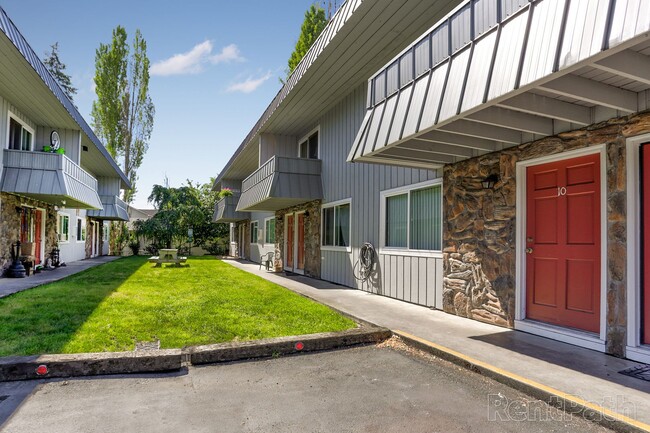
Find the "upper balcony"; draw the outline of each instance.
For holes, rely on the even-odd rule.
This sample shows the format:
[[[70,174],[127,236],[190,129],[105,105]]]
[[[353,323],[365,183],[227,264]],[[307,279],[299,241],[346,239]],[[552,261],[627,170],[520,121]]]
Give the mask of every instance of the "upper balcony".
[[[294,158],[274,156],[261,166],[242,182],[242,193],[237,206],[236,211],[274,211],[310,201],[324,198],[321,180],[322,162],[316,159]]]
[[[24,151],[3,149],[3,170],[0,185],[1,192],[16,194],[51,204],[72,208],[91,209],[103,209],[102,203],[97,192],[97,180],[78,165],[64,155],[52,153]]]
[[[91,210],[87,212],[87,216],[102,220],[125,221],[129,221],[128,206],[122,199],[115,195],[100,195],[100,198],[103,208],[99,210]]]
[[[248,215],[244,212],[240,212],[236,211],[237,205],[239,201],[241,194],[238,191],[231,196],[224,197],[217,202],[214,213],[213,222],[220,223],[230,223],[240,221],[248,218]]]

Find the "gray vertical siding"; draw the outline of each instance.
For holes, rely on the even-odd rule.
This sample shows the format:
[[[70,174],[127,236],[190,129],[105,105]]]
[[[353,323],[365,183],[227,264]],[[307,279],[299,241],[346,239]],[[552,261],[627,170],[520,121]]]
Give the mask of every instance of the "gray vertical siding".
[[[259,263],[261,260],[261,256],[276,249],[274,245],[264,245],[264,219],[275,216],[274,212],[250,212],[250,222],[258,221],[258,239],[257,243],[251,243],[250,248],[250,255],[249,259],[254,262]],[[249,242],[250,238],[245,241]]]
[[[42,150],[43,146],[50,145],[51,143],[50,136],[52,131],[56,130],[58,132],[60,139],[61,147],[65,149],[65,155],[79,165],[80,158],[79,139],[80,131],[71,130],[67,129],[38,126],[35,136],[35,145],[34,150]]]
[[[346,162],[347,155],[365,114],[366,88],[365,84],[356,89],[322,118],[320,124],[321,157],[323,165],[322,178],[325,203],[351,198],[351,252],[322,250],[321,279],[418,304],[430,306],[437,305],[435,296],[441,296],[442,278],[442,260],[438,257],[415,257],[400,255],[379,254],[377,262],[377,272],[369,282],[361,284],[353,276],[353,267],[358,258],[360,247],[365,242],[370,242],[378,249],[380,238],[380,191],[440,178],[440,172],[360,163],[352,164]]]
[[[23,114],[14,106],[1,96],[0,97],[0,142],[1,144],[0,149],[3,149],[7,147],[7,138],[9,123],[9,111],[35,131],[37,130],[37,125]],[[2,172],[3,152],[0,152],[0,175]],[[35,145],[36,147],[36,139],[34,136]]]
[[[298,157],[298,138],[291,136],[286,136],[266,134],[260,134],[260,141],[259,164],[261,166],[273,156]]]

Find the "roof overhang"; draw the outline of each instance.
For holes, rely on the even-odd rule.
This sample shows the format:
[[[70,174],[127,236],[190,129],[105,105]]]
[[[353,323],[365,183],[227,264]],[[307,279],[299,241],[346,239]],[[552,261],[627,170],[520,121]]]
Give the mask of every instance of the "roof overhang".
[[[428,168],[433,168],[586,126],[607,119],[648,109],[650,82],[650,2],[634,0],[600,1],[536,0],[478,32],[470,17],[477,17],[466,1],[371,78],[368,89],[369,106],[348,158],[351,162],[369,162]],[[456,25],[453,30],[445,29],[451,35],[465,31],[474,37],[443,58],[435,58],[435,50],[421,50],[424,45],[435,46],[440,37],[438,29]],[[416,69],[407,82],[401,82],[399,73],[395,86],[394,67],[407,56],[413,56]]]
[[[299,136],[315,126],[319,119],[339,101],[365,82],[367,78],[438,20],[450,12],[459,0],[424,1],[420,0],[378,0],[372,1],[348,0],[340,8],[297,68],[267,108],[215,180],[214,188],[219,190],[222,179],[243,179],[255,170],[259,164],[258,138],[260,133]]]
[[[67,97],[49,73],[41,61],[3,9],[0,6],[0,95],[5,96],[19,110],[39,125],[53,128],[62,128],[82,131],[82,142],[87,145],[88,151],[81,153],[81,165],[96,176],[120,177],[123,188],[131,188],[130,182],[74,105]]]

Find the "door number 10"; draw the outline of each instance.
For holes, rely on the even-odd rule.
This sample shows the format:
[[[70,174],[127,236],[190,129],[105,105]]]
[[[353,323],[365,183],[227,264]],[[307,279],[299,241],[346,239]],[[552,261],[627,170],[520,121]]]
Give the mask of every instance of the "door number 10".
[[[558,197],[563,196],[567,194],[567,188],[565,187],[558,187],[557,190],[557,195]]]

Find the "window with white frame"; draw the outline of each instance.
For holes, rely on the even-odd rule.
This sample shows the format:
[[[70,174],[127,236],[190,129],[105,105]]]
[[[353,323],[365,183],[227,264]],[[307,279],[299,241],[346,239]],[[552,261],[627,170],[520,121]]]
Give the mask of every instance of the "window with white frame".
[[[319,157],[319,131],[315,130],[302,140],[299,144],[299,158],[318,159]]]
[[[382,225],[382,247],[389,249],[406,250],[438,251],[442,250],[442,196],[440,182],[433,184],[419,185],[382,192]]]
[[[12,150],[16,150],[31,151],[33,148],[33,131],[21,122],[12,116],[9,116],[9,133],[8,148]]]
[[[265,244],[275,244],[275,229],[276,221],[274,217],[273,218],[269,218],[265,220],[264,236],[265,240]]]
[[[341,247],[346,248],[350,247],[350,213],[351,205],[350,200],[345,200],[347,201],[334,203],[323,206],[322,213],[322,246],[327,247]]]
[[[258,221],[253,221],[255,222],[251,222],[250,227],[250,242],[253,243],[258,243]]]
[[[69,241],[69,215],[58,214],[57,226],[58,240],[61,244]]]
[[[86,224],[84,219],[82,218],[78,218],[77,221],[77,242],[85,241],[86,237]]]

